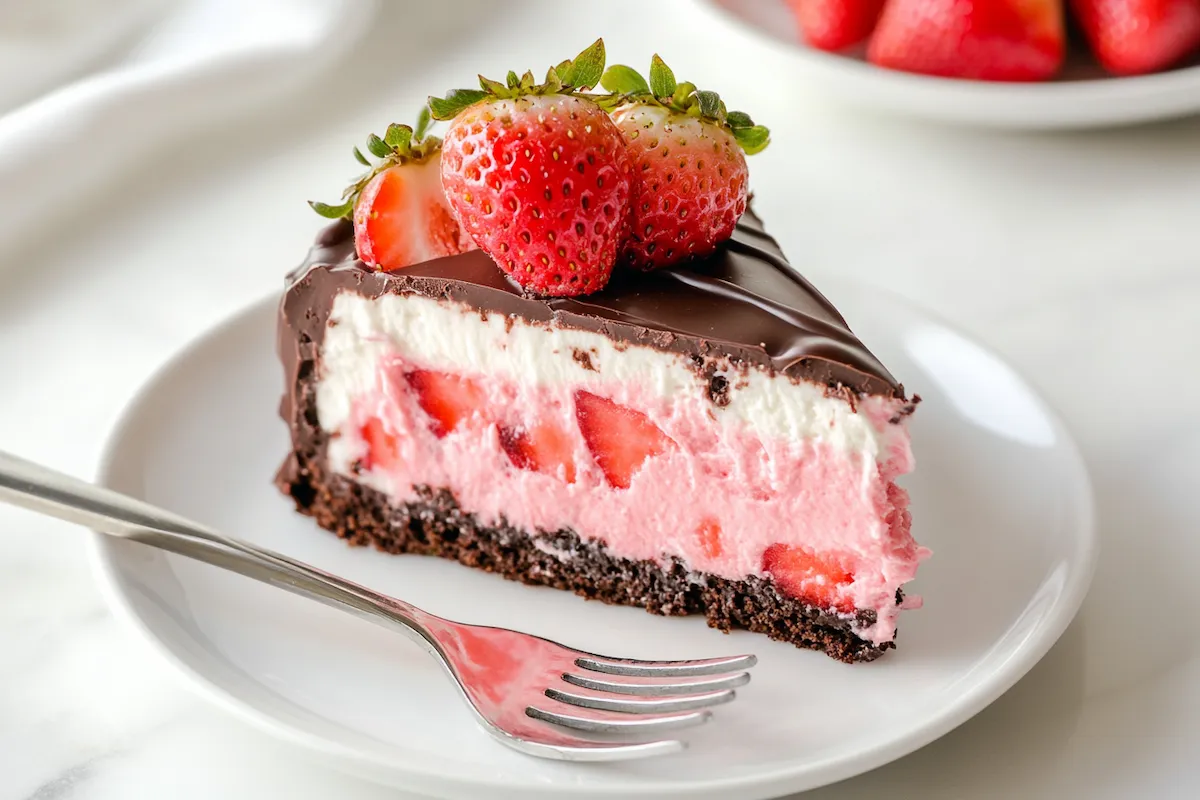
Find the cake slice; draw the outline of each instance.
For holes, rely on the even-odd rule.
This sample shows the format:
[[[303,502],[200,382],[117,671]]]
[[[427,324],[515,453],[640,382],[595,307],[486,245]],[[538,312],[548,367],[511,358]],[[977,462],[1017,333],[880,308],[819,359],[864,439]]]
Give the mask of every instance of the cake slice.
[[[702,242],[716,226],[706,219],[686,258],[663,264],[648,223],[614,233],[612,260],[587,288],[552,279],[569,258],[534,276],[507,266],[502,233],[512,226],[489,216],[483,236],[454,181],[472,168],[454,131],[472,125],[498,161],[506,160],[502,137],[521,127],[521,114],[545,115],[549,99],[473,99],[472,111],[457,109],[442,152],[430,145],[412,164],[394,155],[361,183],[350,204],[329,214],[354,213],[323,230],[303,265],[291,275],[281,306],[278,345],[287,381],[280,414],[291,429],[291,448],[276,482],[316,523],[351,542],[391,552],[439,555],[511,578],[668,615],[703,614],[716,629],[746,628],[850,662],[872,660],[893,647],[900,610],[920,604],[901,592],[927,553],[910,535],[908,496],[895,480],[913,468],[906,423],[916,404],[818,291],[793,269],[743,199],[721,241]],[[379,245],[383,192],[371,182],[403,169],[402,223],[387,232],[413,231],[411,215],[443,204],[480,247],[399,265],[371,263]],[[602,204],[637,203],[648,195],[620,159],[636,165],[640,156],[633,145],[616,155],[608,182],[628,182]],[[421,170],[438,158],[446,196],[422,205]],[[478,119],[513,112],[497,140]],[[455,242],[453,224],[436,241]],[[569,168],[576,155],[560,150]]]

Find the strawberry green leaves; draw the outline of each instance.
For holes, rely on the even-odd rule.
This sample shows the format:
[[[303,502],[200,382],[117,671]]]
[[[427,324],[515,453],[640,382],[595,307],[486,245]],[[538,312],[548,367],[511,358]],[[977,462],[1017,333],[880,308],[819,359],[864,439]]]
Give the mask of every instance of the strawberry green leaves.
[[[726,116],[725,123],[730,129],[735,139],[747,155],[753,155],[765,149],[769,142],[769,130],[763,126],[756,125],[750,117],[743,112],[729,112]]]
[[[583,51],[574,59],[563,63],[554,68],[555,73],[560,81],[566,86],[581,90],[590,89],[598,85],[604,71],[606,56],[605,47],[602,39],[597,39],[594,43]]]
[[[433,118],[439,120],[450,120],[467,107],[489,96],[488,85],[484,83],[484,90],[462,89],[451,90],[444,98],[430,97],[428,102]],[[481,84],[485,81],[481,75]]]
[[[650,90],[655,97],[670,97],[674,95],[677,85],[675,77],[672,71],[664,62],[659,55],[655,54],[652,58],[649,76]]]
[[[673,70],[656,54],[652,57],[648,81],[633,68],[619,64],[610,66],[603,74],[600,83],[610,94],[598,102],[607,108],[623,103],[640,103],[661,106],[677,112],[705,119],[727,127],[746,154],[751,155],[762,151],[769,143],[769,129],[755,124],[748,114],[738,111],[729,112],[717,92],[700,90],[691,82],[677,82]]]
[[[604,72],[601,81],[601,85],[610,92],[619,95],[635,95],[650,94],[650,88],[645,79],[635,70],[627,66],[618,64],[610,67]]]
[[[580,53],[573,59],[566,60],[548,70],[544,81],[538,85],[532,72],[528,71],[519,77],[514,71],[509,71],[503,83],[478,75],[480,89],[457,89],[449,91],[443,98],[429,97],[429,105],[433,118],[439,120],[451,120],[469,106],[488,98],[510,99],[522,96],[560,94],[575,95],[580,94],[598,85],[604,72],[606,56],[603,40],[599,39]]]
[[[358,147],[352,148],[356,161],[370,169],[343,192],[341,203],[335,205],[311,200],[309,204],[321,217],[336,219],[350,216],[362,190],[379,173],[393,166],[409,163],[420,163],[440,150],[441,140],[436,137],[425,137],[431,122],[430,109],[423,106],[415,127],[394,123],[390,125],[382,138],[374,134],[369,135],[366,142],[366,151],[382,161],[373,165]]]
[[[622,103],[637,102],[660,105],[675,111],[702,118],[728,127],[746,154],[758,153],[769,144],[769,129],[753,123],[749,116],[741,112],[728,112],[718,93],[698,89],[692,82],[678,82],[670,67],[656,54],[652,57],[648,80],[633,68],[619,64],[605,68],[606,54],[603,39],[598,39],[572,59],[564,61],[549,69],[544,82],[537,84],[531,71],[519,76],[513,71],[508,71],[504,83],[479,75],[480,89],[454,89],[441,98],[429,97],[429,105],[434,119],[450,120],[471,105],[489,98],[513,98],[530,95],[564,94],[585,97],[610,111]],[[602,86],[607,94],[586,93],[598,85]]]

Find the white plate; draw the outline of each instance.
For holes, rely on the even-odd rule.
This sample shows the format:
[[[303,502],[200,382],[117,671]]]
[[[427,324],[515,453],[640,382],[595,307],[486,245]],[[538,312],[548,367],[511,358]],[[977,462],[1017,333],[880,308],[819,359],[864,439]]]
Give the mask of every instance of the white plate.
[[[707,726],[691,736],[692,749],[682,755],[641,762],[581,766],[530,759],[504,748],[479,731],[435,664],[404,639],[344,614],[197,563],[127,542],[94,536],[97,569],[112,603],[201,693],[264,729],[308,748],[342,769],[410,790],[452,797],[595,797],[764,798],[843,779],[906,754],[961,724],[1005,691],[1044,655],[1077,611],[1092,575],[1095,551],[1089,481],[1069,434],[1031,389],[996,356],[892,296],[835,282],[832,296],[885,362],[924,398],[913,425],[919,469],[909,478],[917,537],[936,552],[912,588],[926,597],[925,609],[904,615],[898,650],[869,665],[850,666],[745,632],[724,636],[695,619],[670,619],[584,601],[570,594],[524,586],[438,559],[390,556],[347,546],[295,514],[270,483],[287,447],[285,429],[275,416],[282,378],[274,353],[275,299],[265,300],[217,328],[179,355],[136,399],[111,440],[101,479],[109,485],[457,619],[519,627],[595,651],[672,658],[754,651],[761,658],[752,683]]]
[[[797,24],[782,0],[697,0],[714,9],[723,20],[735,22],[743,32],[761,40],[763,45],[788,50],[796,72],[785,79],[790,82],[803,80],[832,97],[852,104],[946,122],[1013,129],[1064,129],[1123,125],[1200,114],[1200,65],[1191,65],[1144,76],[1114,77],[1104,74],[1085,52],[1074,53],[1065,66],[1062,79],[1037,83],[1006,83],[947,79],[878,68],[859,58],[830,53],[806,46],[799,39]]]

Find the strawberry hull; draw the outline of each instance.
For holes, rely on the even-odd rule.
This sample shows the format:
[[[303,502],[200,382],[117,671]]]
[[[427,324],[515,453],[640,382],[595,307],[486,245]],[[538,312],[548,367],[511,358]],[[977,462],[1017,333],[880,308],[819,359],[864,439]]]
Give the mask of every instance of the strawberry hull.
[[[913,467],[906,422],[915,405],[818,292],[788,269],[778,248],[749,214],[733,238],[705,262],[643,275],[636,294],[613,285],[602,296],[534,300],[506,290],[474,252],[389,275],[364,270],[348,248],[345,225],[326,232],[304,268],[294,275],[281,312],[280,351],[289,381],[281,413],[292,429],[293,450],[278,481],[320,523],[357,542],[361,536],[397,553],[422,549],[405,541],[425,541],[430,493],[453,500],[454,514],[437,523],[521,537],[541,571],[495,568],[512,578],[572,588],[589,596],[661,610],[659,601],[606,595],[619,575],[593,575],[598,559],[615,559],[653,582],[684,574],[701,586],[742,587],[695,608],[717,626],[742,625],[852,661],[891,647],[901,609],[920,605],[916,597],[898,598],[928,552],[913,542],[907,496],[896,481]],[[367,534],[343,517],[368,512],[339,505],[338,497],[390,504],[399,520]],[[773,608],[770,616],[736,617],[741,608]],[[837,637],[813,635],[814,619]],[[580,544],[570,553],[553,544],[567,539]],[[692,324],[710,332],[703,340],[687,329]],[[454,556],[448,540],[433,550]],[[653,291],[658,284],[671,286],[670,296]],[[721,318],[697,319],[710,307]]]

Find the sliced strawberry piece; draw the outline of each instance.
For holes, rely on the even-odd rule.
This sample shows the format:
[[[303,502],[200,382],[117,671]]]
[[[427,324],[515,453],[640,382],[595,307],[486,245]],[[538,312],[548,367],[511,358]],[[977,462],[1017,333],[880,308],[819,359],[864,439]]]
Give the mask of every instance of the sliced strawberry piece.
[[[353,216],[357,251],[361,260],[368,265],[386,271],[392,271],[436,258],[460,253],[473,248],[473,244],[454,219],[441,186],[439,157],[435,155],[424,162],[399,165],[383,170],[365,186],[355,205]]]
[[[485,406],[487,396],[477,383],[468,378],[452,374],[426,370],[415,370],[405,374],[405,378],[414,392],[421,407],[430,418],[435,435],[441,438],[474,418],[483,419],[482,410]]]
[[[675,442],[671,439],[643,413],[616,403],[606,398],[582,390],[575,393],[577,420],[585,442],[610,485],[616,488],[629,488],[633,477],[649,458],[663,454],[675,447]]]
[[[395,435],[382,420],[377,417],[370,417],[360,428],[360,435],[367,445],[367,454],[362,460],[362,466],[368,470],[374,469],[391,470],[400,463],[399,447]]]
[[[777,543],[768,547],[763,555],[762,570],[771,575],[775,583],[784,593],[817,607],[833,608],[846,613],[853,611],[853,604],[849,601],[839,597],[839,589],[853,582],[854,574],[847,564],[848,559],[838,554],[830,553],[818,553],[799,547]]]
[[[710,558],[718,558],[723,554],[724,550],[722,538],[722,530],[717,520],[713,518],[707,518],[700,523],[697,533],[702,552]]]
[[[568,434],[555,422],[545,421],[533,427],[517,430],[502,427],[499,440],[512,463],[519,468],[556,476],[571,484],[576,481],[576,468],[573,458],[573,446]]]

